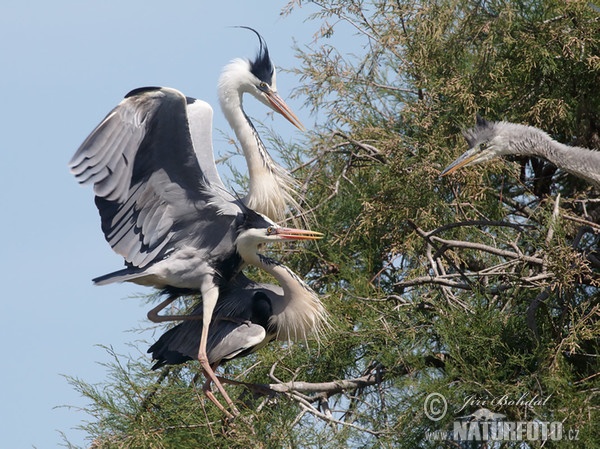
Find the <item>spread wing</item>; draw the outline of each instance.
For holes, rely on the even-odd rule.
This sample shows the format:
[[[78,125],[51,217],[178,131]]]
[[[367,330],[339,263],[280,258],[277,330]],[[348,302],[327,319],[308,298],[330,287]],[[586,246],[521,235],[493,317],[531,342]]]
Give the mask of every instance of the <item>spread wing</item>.
[[[141,268],[164,256],[164,252],[171,247],[174,236],[184,234],[185,229],[201,218],[207,220],[226,211],[236,213],[235,201],[226,193],[218,176],[212,154],[212,144],[204,145],[211,140],[212,110],[208,104],[187,98],[181,92],[169,88],[149,87],[132,90],[119,105],[111,111],[82,144],[69,163],[71,171],[82,184],[93,184],[98,209],[100,213],[104,235],[113,250],[125,258],[128,265]],[[201,125],[196,121],[191,134],[188,108],[194,117],[208,121]],[[203,167],[199,162],[197,152],[202,153]],[[194,148],[196,142],[205,146]]]

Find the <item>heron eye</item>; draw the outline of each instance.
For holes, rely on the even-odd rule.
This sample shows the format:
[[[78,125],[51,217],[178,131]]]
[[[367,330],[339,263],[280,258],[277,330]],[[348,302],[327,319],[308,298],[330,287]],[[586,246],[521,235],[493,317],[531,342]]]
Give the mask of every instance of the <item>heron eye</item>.
[[[267,229],[267,235],[269,235],[273,234],[275,230],[273,226],[269,226]]]
[[[265,82],[261,82],[259,86],[262,90],[266,90],[269,87],[267,83]]]

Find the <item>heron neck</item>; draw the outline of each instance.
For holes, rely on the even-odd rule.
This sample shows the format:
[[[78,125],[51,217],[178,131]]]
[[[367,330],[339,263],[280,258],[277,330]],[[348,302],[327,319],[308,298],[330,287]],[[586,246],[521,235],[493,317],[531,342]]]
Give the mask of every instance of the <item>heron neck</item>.
[[[276,260],[258,253],[255,245],[253,249],[243,241],[238,247],[238,251],[245,262],[260,268],[273,276],[283,289],[283,295],[272,299],[272,315],[269,320],[269,327],[274,330],[277,340],[304,340],[313,332],[318,338],[323,329],[328,326],[328,314],[316,293],[299,277],[287,267]]]
[[[242,101],[243,91],[229,84],[228,78],[224,78],[220,86],[219,98],[223,112],[241,146],[248,165],[248,178],[249,184],[248,195],[243,199],[247,206],[276,221],[284,220],[288,205],[300,211],[301,209],[294,195],[294,189],[296,185],[292,177],[282,168],[273,161],[254,126],[244,111]]]
[[[249,192],[244,201],[247,206],[277,221],[285,219],[286,203],[297,207],[297,203],[288,191],[293,183],[291,179],[273,160],[267,151],[258,133],[243,109],[242,92],[224,83],[221,87],[220,96],[221,107],[225,116],[241,146],[247,163],[249,175]]]
[[[303,280],[294,273],[286,266],[276,260],[263,255],[257,252],[257,255],[259,267],[273,276],[280,284],[284,291],[284,296],[289,297],[293,297],[300,296],[308,291],[312,291]]]
[[[524,154],[541,157],[549,161],[561,169],[596,185],[600,185],[600,151],[596,151],[585,148],[565,145],[553,139],[547,134],[536,129],[532,128],[530,133],[522,139],[515,141],[514,146],[514,150],[515,154]]]
[[[257,253],[257,257],[261,268],[271,274],[279,283],[283,290],[283,297],[272,303],[272,315],[269,323],[272,328],[276,330],[276,338],[280,340],[305,340],[310,333],[315,333],[317,338],[327,323],[327,313],[317,294],[298,276],[286,266],[273,259]]]
[[[243,150],[248,166],[251,175],[265,174],[270,172],[270,166],[271,158],[257,132],[243,109],[243,94],[240,90],[224,86],[221,91],[220,100],[222,109],[226,119],[233,130]]]

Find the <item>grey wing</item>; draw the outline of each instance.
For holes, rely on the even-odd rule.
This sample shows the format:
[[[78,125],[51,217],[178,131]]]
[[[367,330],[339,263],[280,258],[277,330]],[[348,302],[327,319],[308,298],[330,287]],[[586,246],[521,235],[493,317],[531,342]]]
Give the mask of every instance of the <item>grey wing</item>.
[[[176,89],[149,87],[134,90],[98,125],[77,151],[70,163],[71,171],[82,184],[93,184],[105,238],[116,252],[124,257],[128,265],[141,268],[151,263],[158,257],[162,257],[174,233],[194,221],[202,205],[213,204],[213,214],[217,211],[219,203],[198,163],[191,138],[187,115],[187,98]],[[211,207],[206,207],[201,213],[210,213]]]
[[[223,360],[229,360],[241,355],[251,352],[265,340],[266,332],[262,326],[248,321],[240,323],[229,321],[225,318],[220,320],[213,321],[210,328],[207,346],[208,357],[210,363],[219,362]]]
[[[124,201],[128,196],[135,158],[142,142],[146,136],[148,127],[160,105],[162,96],[167,92],[159,88],[142,88],[130,92],[102,121],[83,142],[69,162],[71,172],[81,184],[93,184],[94,192],[97,196],[107,200]]]

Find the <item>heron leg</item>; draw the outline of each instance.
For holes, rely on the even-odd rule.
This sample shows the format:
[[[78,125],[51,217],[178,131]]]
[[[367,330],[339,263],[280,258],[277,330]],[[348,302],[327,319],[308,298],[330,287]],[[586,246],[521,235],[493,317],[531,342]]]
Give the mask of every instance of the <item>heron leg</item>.
[[[207,379],[205,386],[210,386],[211,381],[215,385],[231,409],[234,415],[238,415],[239,412],[232,401],[219,380],[208,360],[207,351],[208,332],[213,312],[217,302],[219,293],[217,286],[212,283],[210,287],[202,289],[203,307],[203,324],[198,355],[198,360]],[[234,417],[229,413],[223,407],[209,390],[202,388],[208,398],[231,418]]]
[[[168,298],[163,301],[156,306],[147,313],[147,318],[151,321],[155,323],[170,321],[199,320],[202,319],[202,315],[159,315],[159,312],[165,308],[178,298],[181,296],[177,294],[170,294]]]

